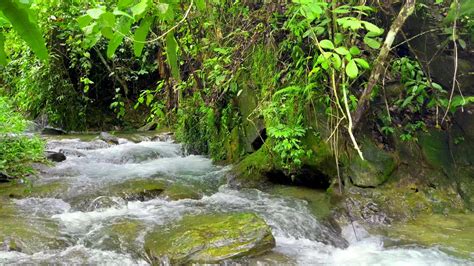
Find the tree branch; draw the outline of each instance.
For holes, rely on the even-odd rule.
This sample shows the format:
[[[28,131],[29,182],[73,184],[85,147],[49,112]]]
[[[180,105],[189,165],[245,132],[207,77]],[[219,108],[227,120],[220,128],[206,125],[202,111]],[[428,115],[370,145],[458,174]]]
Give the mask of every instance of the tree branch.
[[[367,86],[364,90],[358,102],[358,106],[353,115],[353,129],[357,128],[359,124],[361,119],[366,112],[369,108],[370,102],[370,97],[374,87],[378,82],[382,73],[383,73],[385,63],[394,41],[397,34],[401,29],[408,17],[413,13],[415,8],[416,0],[407,0],[405,4],[392,24],[390,29],[385,39],[384,43],[378,56],[374,63],[374,67],[371,73]]]

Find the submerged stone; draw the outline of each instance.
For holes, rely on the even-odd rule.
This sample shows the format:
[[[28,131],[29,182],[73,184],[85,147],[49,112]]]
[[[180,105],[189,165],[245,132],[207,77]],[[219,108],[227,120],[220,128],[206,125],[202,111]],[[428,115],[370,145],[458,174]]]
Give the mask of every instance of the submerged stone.
[[[157,197],[164,191],[167,186],[166,182],[162,180],[152,179],[131,179],[133,180],[128,180],[122,183],[116,184],[109,187],[105,195],[111,196],[115,196],[120,197],[126,200],[134,200],[143,201],[152,199]]]
[[[422,215],[413,220],[406,223],[395,223],[392,227],[385,229],[385,234],[391,237],[407,243],[415,243],[426,246],[438,247],[448,253],[470,259],[474,254],[474,214],[470,213],[456,213],[458,214],[440,215],[436,214],[426,215]]]
[[[263,219],[252,213],[234,213],[232,214],[200,215],[196,216],[189,216],[180,221],[176,226],[166,230],[159,229],[147,235],[145,239],[145,250],[152,263],[160,264],[167,261],[173,265],[177,264],[196,263],[218,263],[226,260],[261,255],[271,250],[276,245],[270,228]]]
[[[14,198],[21,199],[19,198],[34,197],[42,198],[47,197],[54,197],[58,196],[68,188],[65,183],[58,182],[54,182],[42,184],[34,184],[30,185],[23,183],[9,182],[11,183],[0,183],[0,197]]]
[[[174,200],[189,199],[193,199],[197,200],[202,198],[201,194],[196,191],[196,188],[183,184],[179,183],[175,183],[166,188],[162,195],[163,196],[169,199]]]
[[[65,246],[66,244],[64,240],[59,234],[59,230],[57,224],[46,219],[38,220],[34,220],[34,223],[31,222],[32,217],[26,214],[21,214],[16,211],[13,204],[12,204],[7,200],[0,198],[0,216],[1,220],[0,225],[0,251],[17,251],[27,254],[31,254],[49,249],[56,249]]]
[[[99,136],[99,140],[100,139],[108,143],[113,144],[119,144],[119,142],[118,138],[114,136],[109,133],[105,132],[101,132]]]

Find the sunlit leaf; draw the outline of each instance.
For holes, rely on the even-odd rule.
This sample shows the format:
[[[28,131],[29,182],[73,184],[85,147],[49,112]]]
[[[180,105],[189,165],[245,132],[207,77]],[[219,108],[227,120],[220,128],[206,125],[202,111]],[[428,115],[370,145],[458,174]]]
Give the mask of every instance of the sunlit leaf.
[[[170,32],[166,37],[166,49],[167,59],[171,69],[172,75],[175,79],[180,79],[179,66],[178,61],[178,57],[177,53],[178,49],[178,45],[176,40],[174,36],[174,32]]]
[[[355,61],[354,60],[350,60],[346,67],[346,72],[347,76],[353,79],[357,77],[359,73],[359,70]]]
[[[45,41],[39,28],[36,23],[31,21],[29,14],[29,10],[24,8],[20,7],[16,1],[12,0],[0,0],[0,10],[9,21],[12,25],[14,29],[18,34],[29,46],[38,57],[46,62],[48,59],[48,51],[46,47]]]
[[[135,32],[134,37],[135,42],[134,43],[134,48],[133,46],[135,56],[139,57],[142,53],[145,43],[144,43],[149,32],[150,26],[152,25],[153,21],[153,17],[149,17],[142,19],[141,23],[139,27]]]
[[[321,42],[319,43],[321,47],[321,48],[326,49],[334,50],[332,49],[334,49],[334,45],[331,41],[326,39],[326,40],[319,41]]]

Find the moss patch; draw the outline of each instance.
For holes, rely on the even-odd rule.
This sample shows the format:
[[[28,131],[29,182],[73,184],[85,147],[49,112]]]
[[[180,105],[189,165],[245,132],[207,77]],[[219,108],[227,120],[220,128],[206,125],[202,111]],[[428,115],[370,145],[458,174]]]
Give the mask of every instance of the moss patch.
[[[361,142],[362,151],[366,160],[362,160],[357,154],[353,154],[351,159],[347,162],[348,167],[347,172],[354,185],[362,187],[375,187],[380,185],[387,181],[398,165],[398,160],[394,155],[379,148],[369,139],[366,139]]]
[[[405,242],[412,243],[414,242],[426,246],[438,246],[444,251],[454,255],[472,259],[472,255],[474,255],[474,213],[468,213],[466,214],[459,213],[455,214],[443,215],[421,215],[414,220],[407,223],[396,223],[390,228],[386,230],[385,234],[393,238],[399,239]]]
[[[59,230],[57,224],[52,221],[31,219],[31,218],[16,212],[13,205],[8,201],[0,198],[0,250],[5,249],[7,250],[20,251],[27,254],[31,254],[37,252],[50,248],[55,249],[65,246],[65,244],[58,234]]]
[[[117,184],[110,186],[105,194],[113,196],[121,197],[127,200],[138,200],[143,201],[157,197],[164,191],[168,184],[164,180],[152,179],[131,179],[133,180],[128,180],[122,183]]]
[[[180,183],[174,183],[166,188],[166,189],[161,196],[163,196],[172,200],[190,199],[194,199],[197,200],[202,198],[201,194],[196,191],[196,188]]]
[[[260,218],[254,214],[250,213],[236,213],[232,214],[203,215],[195,216],[189,216],[180,221],[176,226],[166,230],[159,229],[147,235],[145,241],[145,249],[152,262],[158,264],[167,258],[173,264],[198,263],[217,263],[225,260],[260,255],[272,249],[275,245],[275,241],[272,235],[270,227]]]
[[[278,186],[273,187],[269,192],[273,194],[285,197],[300,199],[306,201],[310,210],[316,217],[322,219],[326,218],[330,215],[331,209],[330,196],[324,191],[307,188],[302,187]]]
[[[247,156],[239,163],[233,168],[232,173],[232,180],[230,180],[230,184],[242,187],[250,188],[261,187],[267,180],[266,174],[273,170],[274,166],[269,153],[265,145],[254,153]]]
[[[17,199],[29,197],[40,197],[38,198],[47,197],[56,197],[58,196],[67,189],[67,184],[60,182],[55,182],[44,184],[35,184],[29,185],[12,182],[8,183],[0,184],[0,197],[18,198]]]

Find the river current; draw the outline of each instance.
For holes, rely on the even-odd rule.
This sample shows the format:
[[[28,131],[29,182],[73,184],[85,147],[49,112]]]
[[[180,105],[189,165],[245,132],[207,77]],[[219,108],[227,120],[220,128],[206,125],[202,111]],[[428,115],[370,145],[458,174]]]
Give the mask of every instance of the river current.
[[[61,184],[64,188],[61,192],[48,198],[31,198],[11,200],[10,204],[17,210],[15,219],[26,222],[46,237],[37,237],[36,243],[25,243],[30,252],[0,251],[0,264],[97,264],[120,265],[148,265],[147,258],[143,251],[143,242],[147,231],[157,226],[173,223],[186,215],[196,214],[244,211],[258,213],[271,227],[277,244],[271,254],[236,262],[253,265],[457,265],[466,265],[471,262],[452,257],[435,248],[428,248],[415,245],[392,246],[386,247],[384,237],[370,234],[358,225],[344,227],[340,233],[322,223],[313,215],[305,201],[292,198],[274,195],[253,189],[237,190],[229,188],[226,184],[226,175],[231,167],[216,166],[205,156],[185,155],[180,145],[169,141],[155,141],[147,140],[137,143],[120,138],[120,145],[110,145],[100,140],[83,141],[78,139],[51,139],[48,143],[48,149],[65,153],[68,159],[40,172],[42,177],[34,180],[34,184]],[[180,183],[191,187],[203,196],[200,200],[192,199],[171,200],[163,197],[142,201],[127,201],[117,197],[100,195],[110,186],[131,179],[151,179]],[[127,232],[112,233],[111,228],[115,225],[124,223],[138,224],[144,228],[130,238]]]

